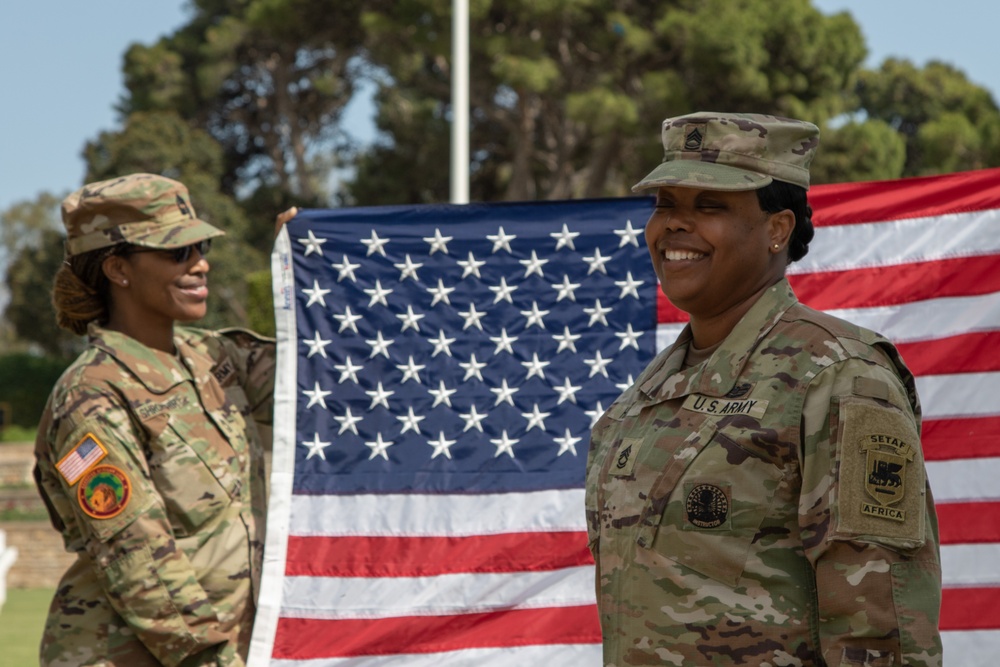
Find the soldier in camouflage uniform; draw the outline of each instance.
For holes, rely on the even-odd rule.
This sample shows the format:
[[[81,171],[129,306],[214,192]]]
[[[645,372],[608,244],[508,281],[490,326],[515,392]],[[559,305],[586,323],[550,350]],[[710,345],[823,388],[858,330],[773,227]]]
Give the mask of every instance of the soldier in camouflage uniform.
[[[40,651],[42,666],[243,665],[247,655],[261,573],[265,512],[264,447],[269,446],[275,355],[274,342],[240,330],[211,331],[173,326],[205,315],[208,241],[224,233],[197,218],[184,185],[156,175],[138,174],[86,186],[63,201],[67,259],[56,278],[53,298],[61,326],[89,337],[89,346],[57,382],[43,416],[37,440],[35,478],[54,525],[77,560],[63,576],[51,606]]]
[[[941,589],[937,523],[919,442],[920,409],[912,376],[891,343],[879,335],[799,304],[784,276],[786,263],[802,258],[813,235],[807,198],[808,168],[818,142],[818,129],[809,123],[761,115],[700,113],[663,122],[664,162],[634,188],[656,188],[657,202],[645,234],[663,293],[691,318],[674,345],[660,353],[594,426],[588,464],[586,506],[591,550],[597,562],[597,591],[606,666],[658,665],[887,666],[941,666],[942,654],[938,624]]]

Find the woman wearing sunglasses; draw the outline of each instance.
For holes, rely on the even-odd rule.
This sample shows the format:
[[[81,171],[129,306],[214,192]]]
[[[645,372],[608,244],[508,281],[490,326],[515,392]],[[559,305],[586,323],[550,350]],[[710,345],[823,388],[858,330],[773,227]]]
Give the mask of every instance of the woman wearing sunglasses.
[[[243,665],[247,654],[261,572],[266,502],[264,452],[271,422],[275,343],[242,330],[210,331],[185,327],[206,314],[210,241],[224,232],[197,218],[183,184],[157,175],[137,174],[85,186],[63,201],[62,213],[67,232],[66,259],[55,279],[53,298],[60,327],[88,336],[89,346],[58,381],[43,415],[36,444],[36,481],[52,521],[77,559],[63,576],[50,609],[40,651],[41,665]]]

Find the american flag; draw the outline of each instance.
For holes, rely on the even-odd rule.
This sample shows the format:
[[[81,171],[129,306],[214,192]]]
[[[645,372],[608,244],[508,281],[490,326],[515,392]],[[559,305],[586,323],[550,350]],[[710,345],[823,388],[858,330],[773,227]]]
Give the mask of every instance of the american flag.
[[[653,200],[628,198],[567,202],[304,211],[281,233],[273,258],[279,348],[274,457],[264,579],[250,662],[254,666],[366,667],[468,665],[600,665],[600,639],[583,513],[583,479],[590,425],[657,352],[674,340],[685,318],[660,295],[641,234]],[[940,518],[945,586],[942,623],[948,664],[987,664],[1000,650],[1000,487],[989,482],[1000,475],[1000,169],[938,177],[816,187],[809,191],[818,231],[806,258],[789,269],[799,300],[885,334],[896,342],[917,378],[924,411],[923,445]]]

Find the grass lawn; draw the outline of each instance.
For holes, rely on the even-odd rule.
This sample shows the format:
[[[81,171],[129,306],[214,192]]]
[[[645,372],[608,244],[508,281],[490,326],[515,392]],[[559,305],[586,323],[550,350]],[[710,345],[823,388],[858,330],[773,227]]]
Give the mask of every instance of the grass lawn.
[[[38,650],[49,605],[54,593],[53,589],[8,589],[6,602],[0,612],[0,645],[2,652],[0,662],[11,667],[30,667],[38,664]]]

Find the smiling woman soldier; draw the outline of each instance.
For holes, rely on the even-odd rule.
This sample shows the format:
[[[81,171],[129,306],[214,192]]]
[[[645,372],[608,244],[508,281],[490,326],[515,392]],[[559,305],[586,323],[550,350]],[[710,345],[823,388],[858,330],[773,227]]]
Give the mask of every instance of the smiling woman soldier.
[[[941,592],[937,523],[920,447],[919,408],[913,379],[892,344],[880,335],[800,305],[785,278],[786,265],[805,256],[813,233],[806,193],[819,130],[812,124],[772,116],[705,112],[663,121],[664,161],[634,188],[656,190],[655,209],[646,226],[646,242],[664,295],[691,318],[676,342],[655,359],[594,426],[588,468],[586,501],[590,546],[597,563],[597,591],[606,666],[659,665],[697,667],[722,665],[940,667],[942,660],[938,621]]]
[[[66,260],[55,279],[53,299],[60,326],[89,338],[89,347],[62,376],[53,391],[38,430],[35,477],[53,523],[77,559],[62,578],[51,606],[41,646],[40,663],[47,666],[243,665],[249,644],[261,569],[266,502],[262,426],[271,422],[275,343],[240,330],[213,331],[176,327],[206,315],[210,243],[224,233],[196,217],[185,187],[176,181],[150,174],[137,174],[85,186],[63,201],[62,213],[67,232]]]

